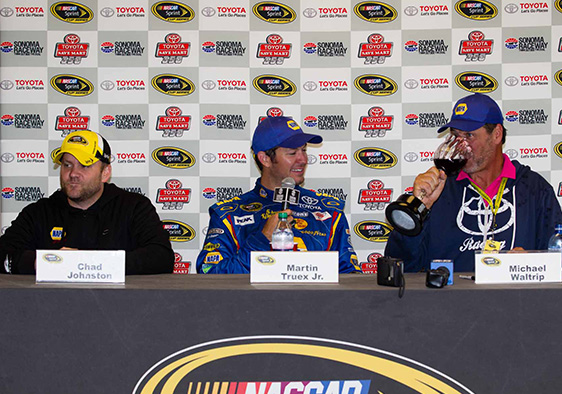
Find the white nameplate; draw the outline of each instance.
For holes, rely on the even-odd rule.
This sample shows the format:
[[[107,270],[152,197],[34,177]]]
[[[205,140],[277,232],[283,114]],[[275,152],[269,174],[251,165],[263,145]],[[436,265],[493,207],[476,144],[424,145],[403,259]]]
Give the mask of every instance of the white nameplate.
[[[535,251],[517,252],[518,253],[504,251],[491,253],[481,252],[475,252],[475,283],[480,284],[495,283],[493,284],[511,283],[535,283],[558,282],[562,282],[562,254],[558,252]]]
[[[250,283],[338,283],[339,279],[339,255],[337,251],[270,252],[268,251],[259,252],[251,251],[250,279]]]
[[[67,283],[101,283],[124,284],[125,280],[125,251],[121,250],[113,251],[65,250],[36,250],[36,283],[52,282]]]

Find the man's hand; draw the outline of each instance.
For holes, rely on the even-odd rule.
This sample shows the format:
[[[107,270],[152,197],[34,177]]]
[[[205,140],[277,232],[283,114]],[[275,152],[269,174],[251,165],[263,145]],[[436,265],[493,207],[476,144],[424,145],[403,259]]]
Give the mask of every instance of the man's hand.
[[[413,194],[423,202],[429,210],[442,193],[447,177],[444,171],[440,170],[435,167],[431,167],[427,172],[418,175],[414,181]]]
[[[270,241],[271,241],[273,232],[277,226],[279,220],[278,216],[279,212],[276,212],[276,213],[269,218],[264,225],[262,232],[268,239]],[[291,216],[292,212],[290,209],[286,209],[288,210],[280,211],[281,212],[286,212],[288,216],[287,220],[290,224],[294,218]]]

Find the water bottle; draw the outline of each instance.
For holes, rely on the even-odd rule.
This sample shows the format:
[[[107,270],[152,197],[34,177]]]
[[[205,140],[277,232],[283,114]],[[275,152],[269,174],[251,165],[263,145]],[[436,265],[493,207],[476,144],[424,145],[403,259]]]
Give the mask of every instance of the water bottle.
[[[555,227],[555,232],[551,237],[549,240],[548,245],[548,250],[551,251],[558,252],[562,252],[562,224],[557,224]]]
[[[287,219],[288,216],[286,212],[280,212],[278,215],[279,221],[272,235],[272,249],[276,251],[293,251],[294,240],[293,233],[290,225]]]

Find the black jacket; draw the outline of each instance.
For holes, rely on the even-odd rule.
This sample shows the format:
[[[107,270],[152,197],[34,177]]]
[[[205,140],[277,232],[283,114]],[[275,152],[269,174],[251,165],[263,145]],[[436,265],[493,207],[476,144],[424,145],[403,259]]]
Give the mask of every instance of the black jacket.
[[[35,250],[40,249],[58,249],[65,247],[87,250],[126,250],[126,274],[146,274],[171,273],[173,269],[174,254],[170,244],[168,233],[164,229],[151,201],[142,195],[125,191],[112,184],[105,183],[102,197],[86,211],[69,206],[65,195],[59,190],[51,195],[25,207],[0,239],[0,272],[27,274],[35,274]]]

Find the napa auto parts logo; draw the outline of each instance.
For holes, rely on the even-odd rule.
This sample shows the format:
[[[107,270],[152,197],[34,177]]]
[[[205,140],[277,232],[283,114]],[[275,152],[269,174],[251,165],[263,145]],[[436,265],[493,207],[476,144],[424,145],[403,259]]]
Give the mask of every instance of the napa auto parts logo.
[[[367,394],[371,392],[385,393],[402,392],[406,386],[413,393],[440,393],[473,394],[470,390],[441,372],[400,355],[352,343],[309,337],[285,336],[255,336],[250,337],[223,339],[196,345],[173,354],[158,362],[145,373],[136,384],[133,394],[166,394],[217,392],[244,394],[258,393],[263,394]],[[307,367],[300,374],[312,378],[299,381],[221,381],[217,379],[198,381],[196,376],[219,376],[224,368],[247,375],[247,371],[260,370],[262,375],[287,376],[293,375],[287,362],[288,355]],[[312,380],[321,364],[328,380]],[[361,378],[348,377],[350,370],[360,373]]]

